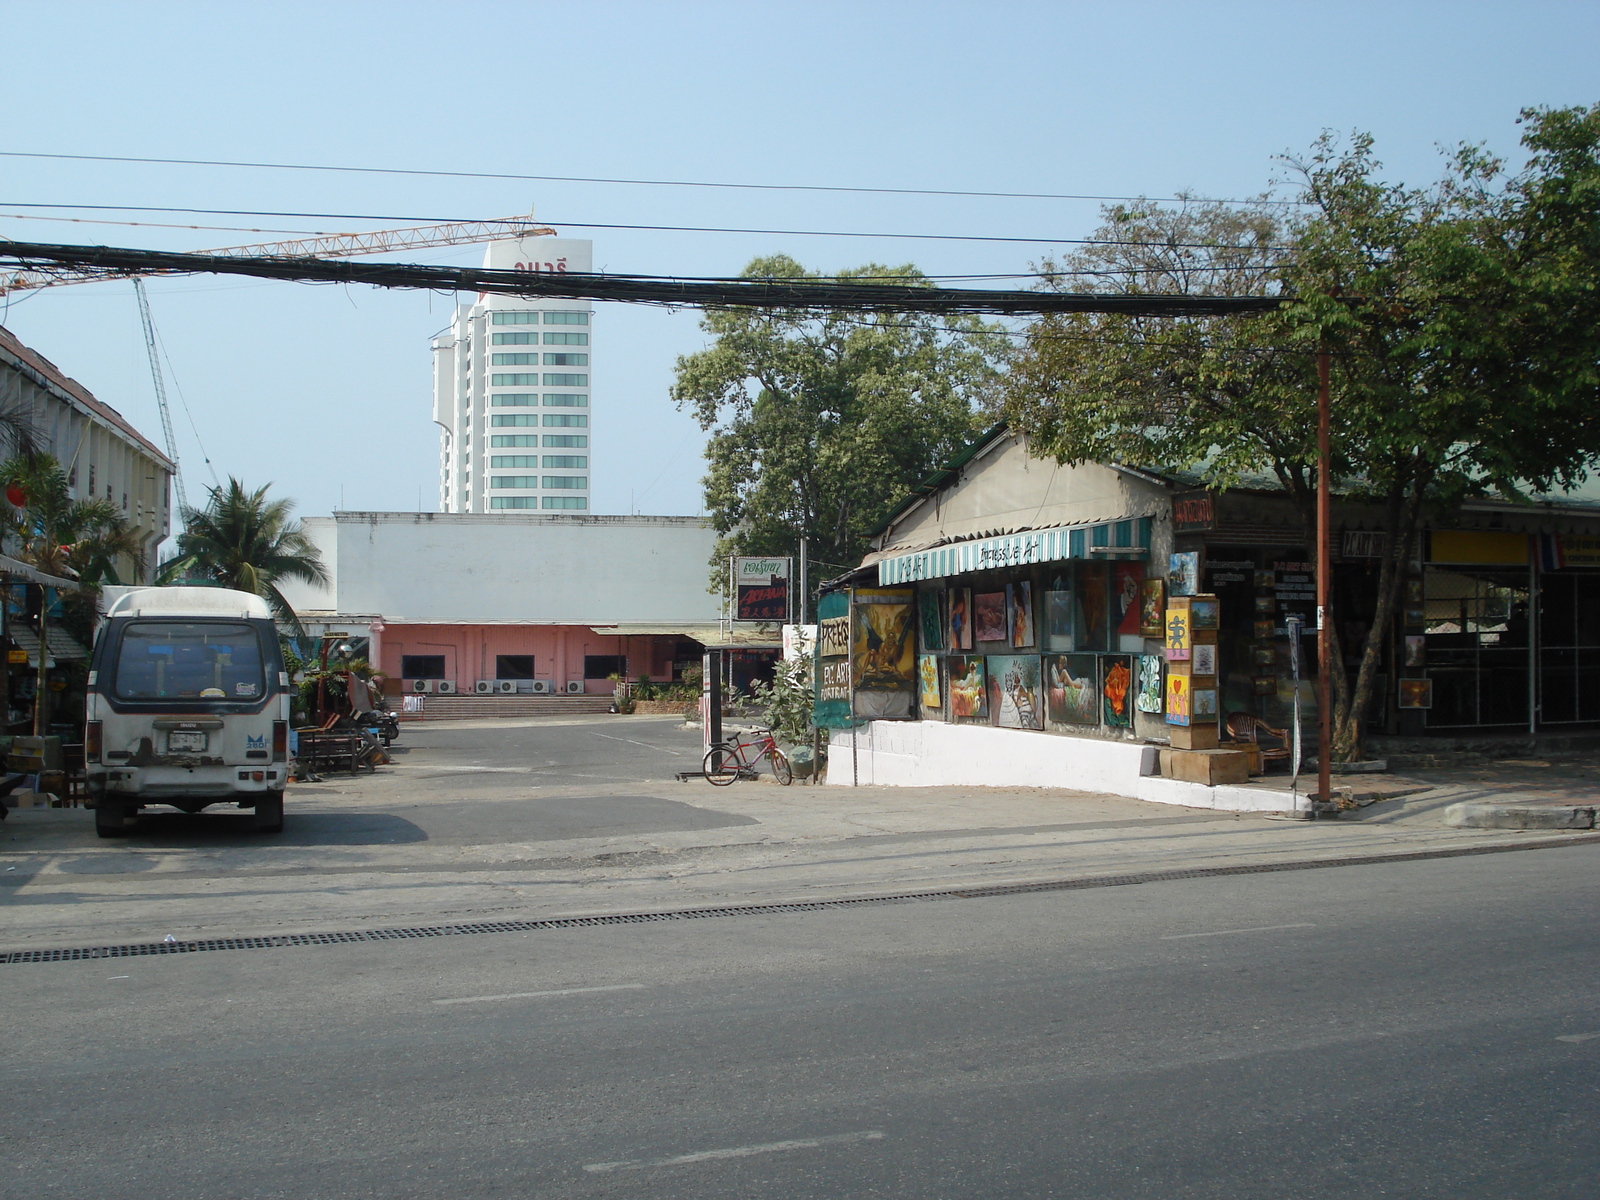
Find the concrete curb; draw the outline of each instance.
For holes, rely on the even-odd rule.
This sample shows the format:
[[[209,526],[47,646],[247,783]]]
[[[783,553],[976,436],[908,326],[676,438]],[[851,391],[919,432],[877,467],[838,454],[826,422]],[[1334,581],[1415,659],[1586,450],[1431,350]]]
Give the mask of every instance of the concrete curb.
[[[1509,801],[1462,801],[1445,808],[1444,819],[1446,826],[1466,828],[1537,830],[1547,829],[1584,830],[1595,828],[1596,806],[1571,804],[1548,801],[1519,802]]]

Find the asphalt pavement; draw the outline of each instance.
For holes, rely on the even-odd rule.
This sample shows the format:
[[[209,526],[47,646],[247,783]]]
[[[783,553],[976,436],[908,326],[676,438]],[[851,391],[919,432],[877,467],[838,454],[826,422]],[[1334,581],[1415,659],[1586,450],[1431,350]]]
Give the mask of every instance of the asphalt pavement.
[[[827,910],[400,941],[4,965],[6,1127],[0,1195],[19,1198],[518,1197],[1224,1197],[1592,1198],[1600,1171],[1600,1008],[1595,989],[1599,847],[1580,841],[1558,849]]]

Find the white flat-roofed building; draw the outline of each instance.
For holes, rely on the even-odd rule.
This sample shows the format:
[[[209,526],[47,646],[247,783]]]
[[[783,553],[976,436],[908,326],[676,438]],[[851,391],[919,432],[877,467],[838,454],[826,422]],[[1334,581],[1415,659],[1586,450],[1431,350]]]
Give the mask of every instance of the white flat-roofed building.
[[[588,512],[590,503],[591,453],[592,305],[586,301],[483,296],[474,304],[459,307],[448,329],[435,337],[434,421],[441,427],[440,510],[447,513],[482,513],[499,511]],[[591,271],[592,241],[529,236],[490,243],[485,250],[484,269],[561,273]]]

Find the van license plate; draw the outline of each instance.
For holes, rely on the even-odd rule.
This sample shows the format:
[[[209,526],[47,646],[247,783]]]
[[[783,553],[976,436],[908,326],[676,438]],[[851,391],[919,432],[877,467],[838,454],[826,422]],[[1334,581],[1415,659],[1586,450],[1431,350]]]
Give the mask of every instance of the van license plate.
[[[168,735],[168,752],[203,752],[207,747],[207,735],[202,732],[173,732]]]

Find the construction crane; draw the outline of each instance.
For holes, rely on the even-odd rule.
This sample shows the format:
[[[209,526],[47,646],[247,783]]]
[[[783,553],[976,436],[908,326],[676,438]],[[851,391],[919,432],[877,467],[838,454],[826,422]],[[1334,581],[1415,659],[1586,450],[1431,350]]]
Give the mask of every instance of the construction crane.
[[[335,258],[506,239],[556,235],[556,230],[537,224],[531,216],[411,227],[360,233],[337,233],[290,241],[220,248],[203,252],[217,257]],[[109,271],[93,268],[78,268],[56,272],[27,270],[0,277],[0,295],[10,292],[127,277],[128,271]]]
[[[189,509],[180,469],[176,443],[163,376],[160,366],[156,337],[147,297],[142,278],[135,276],[133,282],[136,293],[165,442],[167,454],[173,465],[173,481],[179,504],[179,516]]]

